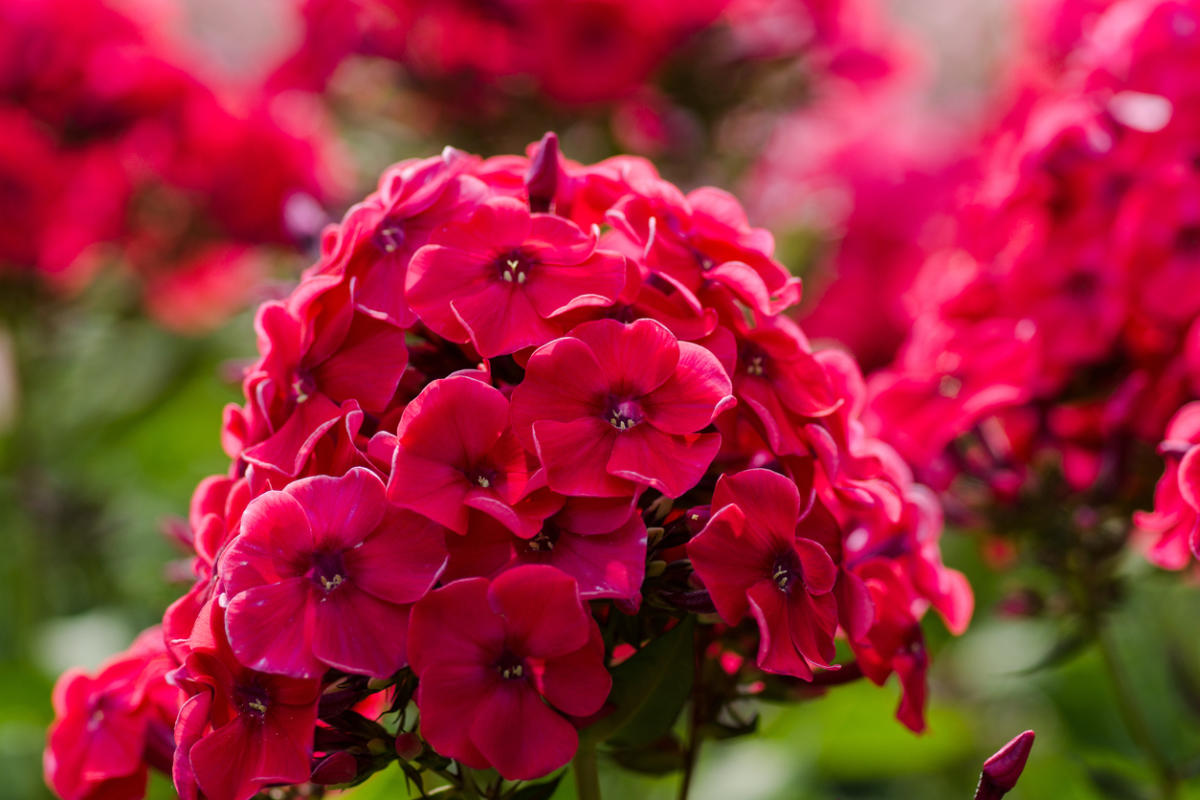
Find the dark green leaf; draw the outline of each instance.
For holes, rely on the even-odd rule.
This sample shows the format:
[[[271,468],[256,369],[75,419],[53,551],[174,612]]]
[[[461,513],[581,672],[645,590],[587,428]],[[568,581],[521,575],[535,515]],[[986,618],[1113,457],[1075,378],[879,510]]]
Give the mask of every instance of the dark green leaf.
[[[668,736],[647,746],[617,750],[611,753],[612,759],[623,768],[644,774],[659,775],[683,770],[685,757],[679,742],[672,736]]]
[[[522,787],[511,796],[511,800],[549,800],[555,792],[566,771],[560,773],[551,780],[540,783],[527,785]]]
[[[608,701],[614,711],[583,731],[582,735],[594,742],[607,741],[618,747],[634,747],[654,741],[664,736],[673,724],[691,691],[694,675],[693,644],[695,619],[689,616],[661,638],[653,641],[612,671],[613,688]]]

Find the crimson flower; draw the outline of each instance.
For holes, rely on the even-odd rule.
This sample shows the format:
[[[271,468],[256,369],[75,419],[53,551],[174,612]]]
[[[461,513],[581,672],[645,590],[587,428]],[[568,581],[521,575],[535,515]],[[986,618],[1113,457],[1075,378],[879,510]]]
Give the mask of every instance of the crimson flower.
[[[462,579],[432,592],[414,606],[410,627],[410,661],[420,680],[417,697],[423,735],[438,752],[474,768],[494,767],[506,780],[539,778],[571,760],[578,746],[578,731],[562,714],[581,718],[599,711],[611,688],[611,678],[604,667],[604,647],[598,627],[580,598],[575,581],[554,567],[528,564],[506,572],[491,581],[481,578]]]
[[[214,609],[207,642],[197,647],[174,674],[179,685],[192,696],[181,707],[175,726],[176,753],[172,771],[175,787],[182,800],[197,800],[201,793],[206,800],[246,800],[270,783],[305,783],[310,776],[313,735],[321,686],[319,681],[269,675],[249,669],[238,662],[224,639],[222,616],[219,607]]]
[[[447,559],[442,528],[423,517],[388,506],[382,480],[361,466],[338,478],[321,476],[294,481],[281,491],[271,491],[252,501],[241,518],[241,532],[221,559],[220,570],[229,601],[225,620],[234,652],[242,663],[261,671],[300,678],[321,676],[329,666],[351,672],[386,678],[405,664],[405,631],[409,606],[429,590],[444,568]]]
[[[535,467],[508,426],[509,404],[501,392],[471,376],[455,376],[431,382],[405,409],[399,424],[387,496],[392,502],[426,516],[460,534],[466,534],[473,511],[491,516],[522,537],[533,537],[542,518],[552,512],[550,508],[539,514],[539,506],[523,505],[519,510],[513,506],[537,486],[530,480]]]
[[[698,483],[720,447],[720,434],[700,432],[733,402],[729,377],[715,356],[700,345],[678,341],[663,324],[642,318],[627,326],[610,319],[579,324],[569,335],[539,348],[529,359],[525,380],[513,391],[512,420],[517,436],[540,456],[550,488],[565,494],[596,497],[632,495],[639,486],[650,486],[676,498]]]
[[[412,257],[405,283],[405,291],[410,306],[430,328],[451,341],[472,342],[480,354],[488,358],[543,344],[565,332],[555,319],[576,308],[611,305],[621,293],[626,277],[626,263],[620,254],[596,249],[596,238],[569,220],[550,214],[531,214],[526,204],[501,196],[481,204],[463,223],[448,225]]]
[[[697,574],[703,581],[721,618],[732,625],[752,613],[761,632],[757,663],[766,671],[812,680],[814,666],[830,668],[835,657],[834,634],[838,626],[838,610],[834,590],[839,572],[825,547],[811,535],[816,513],[801,515],[801,494],[793,482],[781,475],[761,468],[720,477],[713,498],[714,514],[702,531],[688,543],[687,551]]]

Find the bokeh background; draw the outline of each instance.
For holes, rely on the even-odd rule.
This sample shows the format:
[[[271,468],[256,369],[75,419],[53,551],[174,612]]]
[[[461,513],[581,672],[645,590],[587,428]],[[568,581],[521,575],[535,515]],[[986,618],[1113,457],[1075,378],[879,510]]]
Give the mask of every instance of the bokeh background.
[[[225,467],[218,437],[223,404],[237,401],[238,365],[253,354],[252,314],[243,307],[295,274],[316,241],[311,237],[273,264],[268,281],[246,292],[242,310],[214,324],[179,324],[178,309],[148,314],[136,271],[111,270],[65,292],[28,275],[7,275],[0,292],[0,798],[50,798],[41,780],[41,755],[54,676],[70,665],[94,667],[158,618],[189,577],[172,537],[198,480]],[[815,93],[816,78],[781,74],[750,92],[735,73],[688,74],[710,42],[700,37],[662,69],[678,108],[647,102],[600,110],[551,104],[516,89],[496,116],[455,115],[418,81],[406,82],[395,63],[353,58],[341,64],[321,90],[324,119],[344,157],[337,162],[341,187],[323,199],[321,213],[337,218],[351,199],[370,190],[380,167],[402,158],[431,155],[447,144],[486,154],[518,151],[550,127],[560,132],[566,153],[586,162],[623,150],[645,151],[686,188],[710,182],[736,190],[758,222],[774,227],[785,260],[806,278],[811,310],[830,280],[832,257],[846,241],[855,213],[890,220],[902,214],[901,206],[855,207],[804,160],[822,155],[887,186],[905,186],[903,205],[943,190],[937,178],[953,168],[957,143],[970,138],[1009,77],[1003,67],[1023,45],[1017,4],[999,0],[896,0],[878,5],[878,21],[903,55],[886,91]],[[978,598],[976,620],[964,637],[951,638],[932,617],[926,623],[933,663],[928,733],[915,737],[892,719],[899,688],[857,684],[836,688],[817,702],[761,709],[760,736],[704,745],[694,798],[969,798],[982,760],[1020,730],[1036,728],[1038,740],[1015,798],[1141,798],[1152,781],[1125,730],[1098,652],[1062,621],[1019,613],[1020,596],[1047,578],[1031,568],[994,569],[1004,557],[951,528],[943,542],[946,563],[966,572]],[[1149,714],[1153,735],[1178,764],[1200,754],[1200,593],[1190,581],[1162,574],[1130,555],[1126,596],[1110,627],[1133,693]],[[222,86],[260,86],[304,38],[304,20],[287,0],[163,2],[115,4],[133,15],[153,14],[193,73]],[[674,797],[676,777],[645,778],[605,768],[605,797]],[[770,185],[756,156],[779,150],[795,155],[803,195]],[[360,800],[406,797],[400,771],[392,769],[351,793]],[[863,243],[862,259],[879,248],[894,256],[910,243],[902,225],[894,237]],[[895,148],[875,147],[881,128],[891,128]],[[172,797],[169,783],[156,776],[151,796]],[[253,160],[236,174],[249,185],[258,178]],[[812,113],[793,118],[788,104]],[[571,797],[569,780],[555,797]]]

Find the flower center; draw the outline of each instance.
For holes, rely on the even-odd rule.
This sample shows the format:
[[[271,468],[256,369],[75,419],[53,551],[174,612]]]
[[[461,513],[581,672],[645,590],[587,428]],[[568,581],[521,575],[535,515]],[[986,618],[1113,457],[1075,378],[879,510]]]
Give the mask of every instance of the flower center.
[[[377,247],[385,253],[393,253],[403,247],[406,237],[403,229],[395,220],[385,219],[379,226],[374,235],[374,240]]]
[[[499,255],[495,262],[500,277],[504,282],[524,285],[528,279],[529,273],[533,265],[532,259],[519,251],[512,251]]]
[[[465,472],[468,481],[476,486],[480,488],[487,489],[493,488],[497,482],[497,471],[486,466],[477,466]]]
[[[622,401],[611,401],[605,415],[606,421],[613,427],[619,431],[626,431],[641,423],[644,418],[639,404],[634,400],[624,400]]]
[[[767,357],[765,352],[755,346],[747,346],[740,349],[739,356],[739,360],[746,374],[757,377],[762,377],[765,375],[767,363]]]
[[[537,535],[526,541],[526,548],[530,553],[552,552],[560,535],[559,529],[552,523],[545,521],[541,529]]]
[[[294,396],[297,403],[304,403],[317,391],[316,382],[312,375],[306,370],[297,370],[294,376],[291,388]]]
[[[508,680],[523,680],[526,676],[526,666],[523,659],[506,650],[495,664],[496,669],[503,679]]]
[[[238,686],[235,690],[235,704],[241,714],[245,714],[260,722],[264,720],[269,706],[270,699],[268,693],[259,686]]]
[[[312,580],[325,594],[329,594],[344,584],[347,580],[343,556],[341,551],[314,553],[313,560]]]
[[[776,559],[772,570],[771,579],[780,591],[786,594],[803,579],[798,560],[794,553],[782,553]]]

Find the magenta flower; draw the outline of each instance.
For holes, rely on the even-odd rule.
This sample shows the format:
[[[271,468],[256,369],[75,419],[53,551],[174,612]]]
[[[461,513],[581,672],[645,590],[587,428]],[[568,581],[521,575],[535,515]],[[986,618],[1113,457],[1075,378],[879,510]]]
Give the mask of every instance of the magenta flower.
[[[138,800],[145,795],[148,764],[164,770],[170,766],[173,749],[170,731],[179,708],[179,692],[165,680],[176,664],[165,651],[161,628],[155,627],[144,632],[126,652],[109,660],[94,677],[74,668],[61,676],[55,686],[52,699],[56,718],[49,732],[43,761],[46,782],[62,800]]]
[[[596,238],[566,219],[549,214],[531,214],[526,204],[505,197],[483,202],[463,224],[446,226],[431,244],[416,252],[410,264],[404,288],[409,304],[431,329],[452,341],[472,342],[480,354],[488,358],[543,344],[565,332],[556,318],[575,308],[611,305],[621,293],[626,277],[625,259],[618,254],[596,249]]]
[[[766,671],[812,680],[814,667],[831,667],[835,654],[833,636],[838,626],[838,607],[833,591],[839,572],[825,547],[815,538],[814,522],[820,524],[819,516],[811,511],[802,517],[800,491],[788,478],[761,468],[720,477],[713,498],[714,514],[702,531],[687,545],[688,554],[723,620],[733,625],[752,613],[761,632],[757,663]]]
[[[611,688],[611,679],[604,667],[604,648],[598,628],[579,597],[575,580],[550,566],[526,565],[506,572],[490,582],[481,578],[464,579],[435,590],[414,607],[410,627],[410,661],[420,680],[417,697],[423,735],[438,752],[475,768],[493,767],[507,780],[539,778],[571,760],[579,743],[575,726],[562,716],[582,717],[599,712]]]
[[[1155,489],[1153,512],[1135,512],[1133,519],[1139,536],[1145,541],[1147,558],[1158,566],[1168,569],[1181,569],[1200,556],[1200,445],[1200,403],[1191,403],[1180,410],[1171,421],[1159,449],[1167,465]]]
[[[268,784],[306,782],[310,777],[313,740],[321,682],[264,674],[244,667],[234,656],[223,636],[220,608],[214,610],[208,641],[198,645],[175,674],[176,681],[190,696],[180,710],[175,725],[176,752],[172,770],[175,787],[182,800],[198,800],[201,793],[206,800],[247,800]]]
[[[580,324],[568,336],[541,347],[530,357],[524,382],[513,391],[512,420],[517,436],[539,455],[550,487],[563,494],[601,497],[629,496],[640,486],[650,486],[676,498],[698,482],[720,448],[720,434],[701,432],[732,402],[730,378],[715,356],[700,345],[678,341],[662,324],[644,318],[626,326],[609,319]]]
[[[388,489],[389,501],[422,514],[460,534],[467,534],[472,514],[481,512],[499,521],[519,536],[533,537],[542,519],[554,510],[528,504],[515,508],[519,500],[538,486],[530,479],[536,468],[508,426],[509,403],[498,390],[473,377],[456,376],[432,382],[405,408],[399,424]]]
[[[405,633],[409,605],[427,593],[443,570],[447,559],[442,527],[417,515],[387,506],[383,482],[366,468],[355,468],[341,478],[322,476],[294,481],[283,490],[269,492],[252,501],[241,518],[241,532],[219,562],[228,601],[226,620],[230,644],[240,662],[257,670],[300,678],[321,676],[328,667],[379,677],[389,676],[405,664]]]

